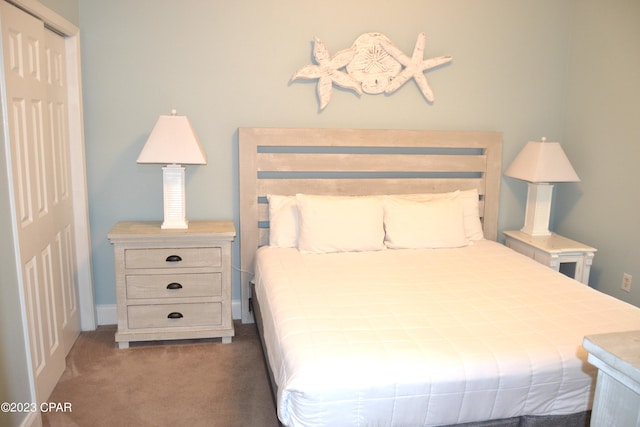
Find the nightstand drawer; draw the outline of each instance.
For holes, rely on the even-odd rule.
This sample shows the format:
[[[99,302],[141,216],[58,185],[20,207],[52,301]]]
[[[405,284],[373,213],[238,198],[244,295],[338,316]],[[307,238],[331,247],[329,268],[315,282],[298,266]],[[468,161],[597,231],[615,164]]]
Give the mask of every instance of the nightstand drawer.
[[[128,318],[128,327],[132,329],[151,328],[165,328],[182,327],[205,326],[213,326],[222,324],[222,308],[221,303],[190,303],[186,304],[165,304],[127,306]]]
[[[126,278],[126,288],[127,298],[133,299],[154,298],[172,298],[195,297],[220,297],[222,294],[222,273],[199,273],[197,274],[179,274],[157,275],[128,275]]]
[[[222,259],[221,247],[207,247],[205,248],[169,248],[135,249],[127,249],[125,252],[125,268],[130,269],[159,268],[180,268],[203,267],[221,267]]]

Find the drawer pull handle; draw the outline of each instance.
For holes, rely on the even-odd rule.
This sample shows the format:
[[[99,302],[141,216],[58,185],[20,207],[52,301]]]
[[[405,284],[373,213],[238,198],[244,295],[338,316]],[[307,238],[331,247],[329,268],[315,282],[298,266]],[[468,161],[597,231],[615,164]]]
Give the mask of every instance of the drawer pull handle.
[[[179,312],[170,312],[167,317],[170,319],[178,319],[183,318],[183,314]]]
[[[166,258],[166,262],[177,262],[182,261],[182,258],[178,255],[171,255]]]
[[[174,282],[169,284],[168,284],[166,288],[170,290],[175,290],[182,289],[183,287],[180,283]]]

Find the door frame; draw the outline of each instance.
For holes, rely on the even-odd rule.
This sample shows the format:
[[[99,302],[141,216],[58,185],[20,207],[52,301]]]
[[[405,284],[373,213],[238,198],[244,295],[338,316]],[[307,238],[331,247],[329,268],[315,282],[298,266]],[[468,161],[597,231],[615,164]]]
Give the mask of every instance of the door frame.
[[[94,290],[92,274],[91,247],[89,221],[85,149],[81,76],[80,43],[80,29],[36,0],[6,0],[19,8],[43,21],[46,27],[62,35],[65,39],[67,62],[68,100],[70,160],[74,166],[71,170],[72,192],[75,227],[74,231],[77,262],[75,271],[77,280],[81,330],[95,330],[97,323],[94,299]]]

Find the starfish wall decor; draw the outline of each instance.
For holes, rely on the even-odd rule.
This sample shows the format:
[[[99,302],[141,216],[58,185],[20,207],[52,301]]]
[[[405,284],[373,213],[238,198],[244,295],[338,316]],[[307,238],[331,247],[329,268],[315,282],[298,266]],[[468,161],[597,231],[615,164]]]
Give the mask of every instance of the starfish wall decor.
[[[412,56],[406,55],[385,36],[379,33],[366,33],[357,38],[351,48],[342,50],[331,57],[325,45],[319,38],[315,37],[313,55],[317,64],[308,65],[300,68],[291,76],[291,82],[300,79],[318,79],[317,90],[321,110],[327,106],[331,98],[333,84],[352,90],[360,95],[364,92],[370,94],[393,93],[409,80],[414,79],[417,85],[428,102],[434,103],[434,94],[423,72],[452,61],[452,56],[441,56],[424,60],[424,50],[426,42],[425,32],[418,35]]]

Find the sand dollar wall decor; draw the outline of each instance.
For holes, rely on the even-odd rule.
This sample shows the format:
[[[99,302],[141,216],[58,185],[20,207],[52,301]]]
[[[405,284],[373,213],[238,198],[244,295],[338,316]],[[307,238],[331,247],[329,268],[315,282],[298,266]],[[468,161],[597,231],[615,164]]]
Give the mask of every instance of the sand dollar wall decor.
[[[419,33],[411,56],[405,54],[384,35],[379,33],[365,33],[358,37],[350,48],[339,51],[332,57],[323,42],[317,36],[314,40],[313,54],[316,64],[307,65],[300,68],[293,74],[291,81],[302,79],[318,79],[317,90],[321,110],[327,106],[331,98],[333,84],[352,90],[359,94],[365,93],[370,94],[393,93],[408,81],[413,79],[428,102],[434,102],[434,94],[423,72],[453,60],[451,56],[441,56],[424,60],[424,52],[426,40],[425,33]]]

